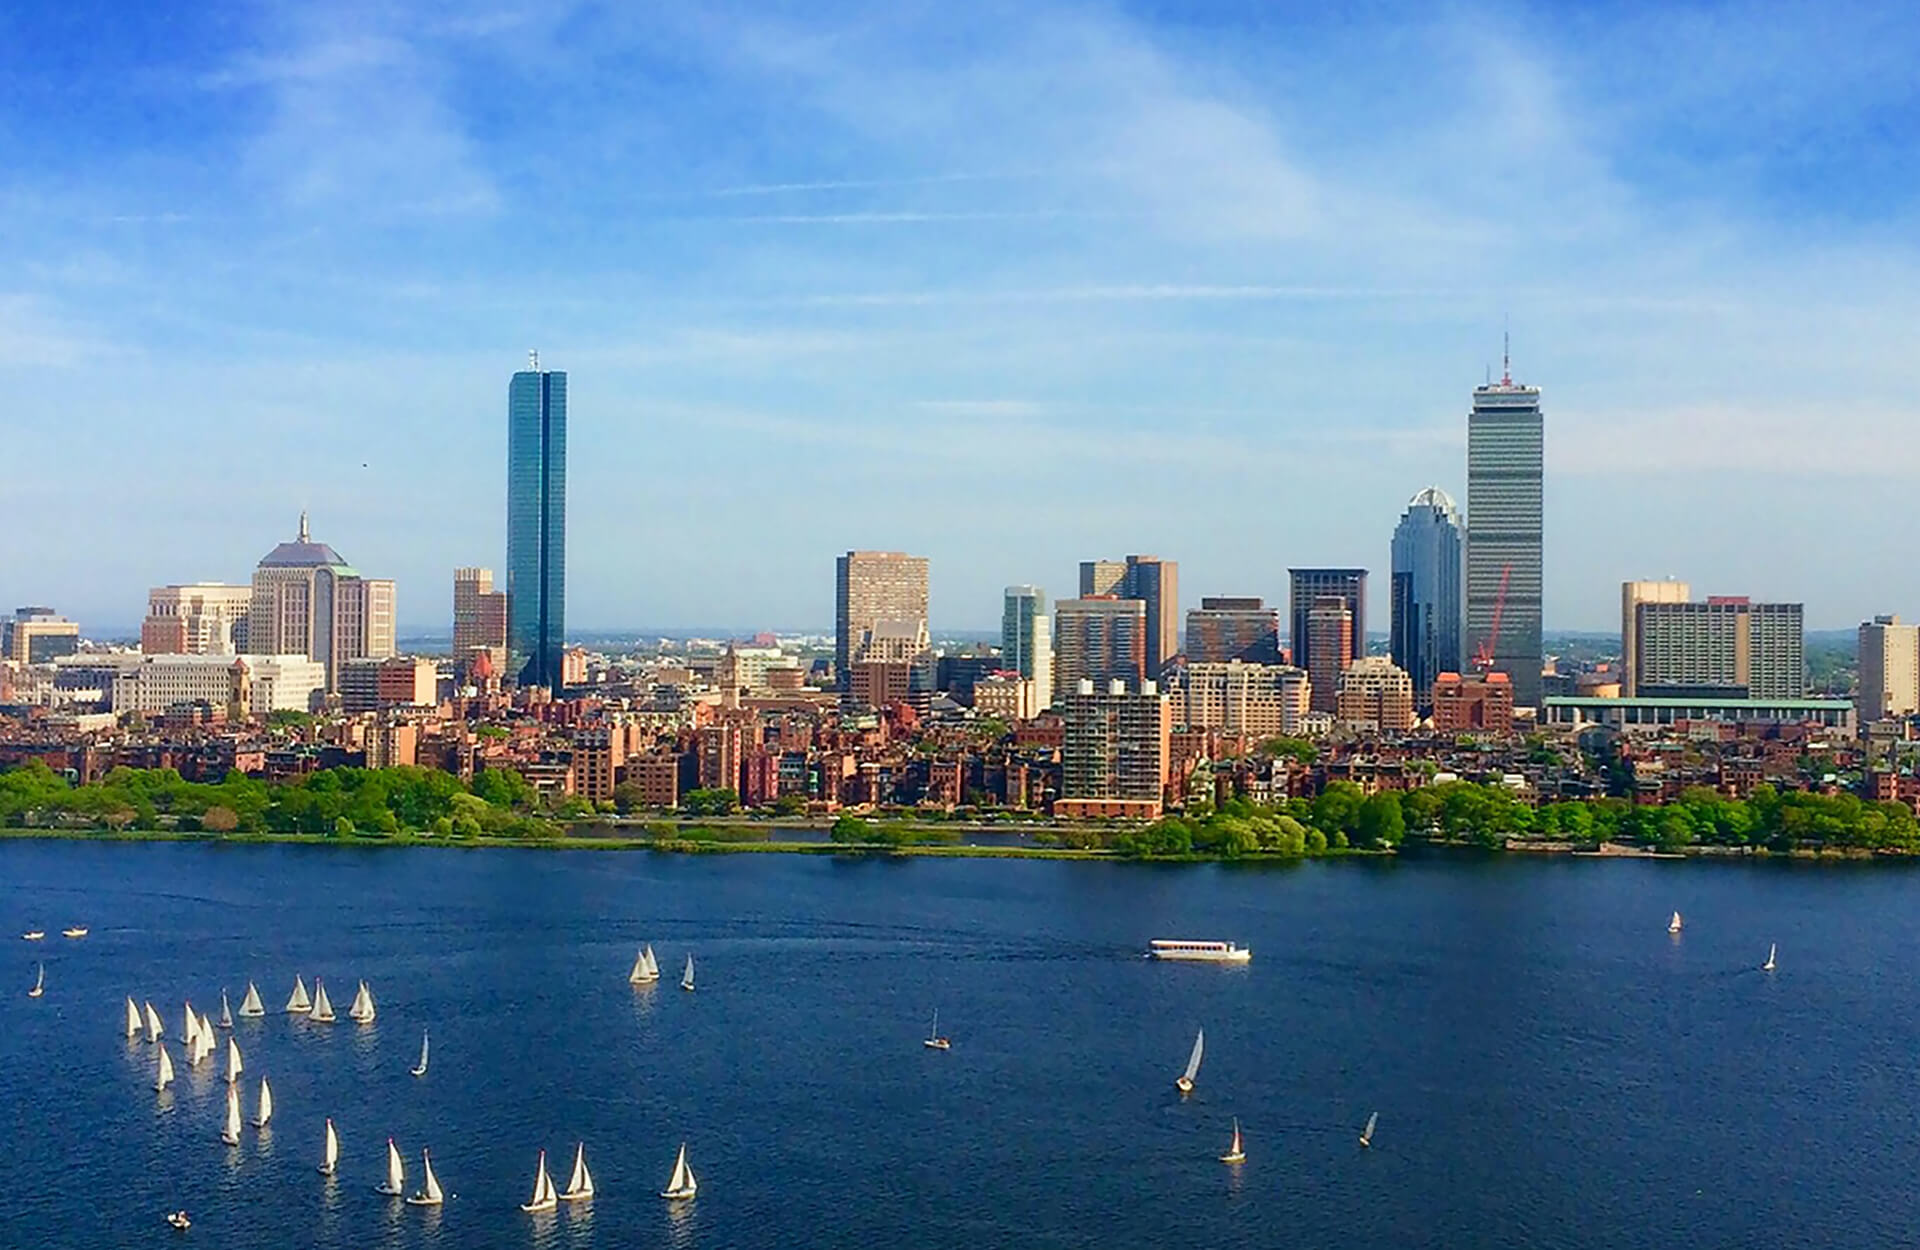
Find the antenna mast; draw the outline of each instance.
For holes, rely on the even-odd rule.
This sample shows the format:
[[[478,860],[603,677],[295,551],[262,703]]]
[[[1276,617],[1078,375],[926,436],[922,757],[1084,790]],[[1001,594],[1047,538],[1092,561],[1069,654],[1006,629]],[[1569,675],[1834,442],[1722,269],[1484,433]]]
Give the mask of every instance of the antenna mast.
[[[533,349],[528,352],[529,358],[529,371],[536,373],[540,371],[539,358],[537,349]]]

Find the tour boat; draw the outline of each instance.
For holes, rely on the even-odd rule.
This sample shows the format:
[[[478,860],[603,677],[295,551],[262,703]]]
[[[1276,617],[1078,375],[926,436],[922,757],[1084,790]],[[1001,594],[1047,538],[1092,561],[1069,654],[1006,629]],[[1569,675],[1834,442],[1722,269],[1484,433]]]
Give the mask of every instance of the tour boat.
[[[221,993],[222,1010],[217,1025],[220,1029],[230,1030],[234,1027],[233,1018],[226,991],[223,989]]]
[[[539,1155],[537,1170],[532,1196],[528,1202],[521,1204],[523,1212],[534,1213],[554,1210],[557,1206],[558,1199],[546,1165],[546,1151],[542,1150]]]
[[[949,1039],[939,1034],[937,1008],[933,1013],[929,1036],[923,1040],[923,1046],[931,1049],[948,1050],[952,1047]]]
[[[308,1018],[316,1022],[329,1023],[335,1022],[336,1018],[333,1007],[322,983],[317,976],[315,984],[314,994]]]
[[[267,1079],[263,1076],[261,1080],[257,1114],[254,1123],[255,1127],[262,1129],[266,1128],[272,1115],[273,1107],[271,1092]]]
[[[151,1003],[147,1001],[144,1005],[147,1039],[149,1043],[158,1041],[163,1033],[163,1029],[161,1019]]]
[[[578,1143],[575,1162],[567,1189],[559,1194],[560,1199],[568,1201],[591,1199],[595,1191],[593,1180],[584,1160],[584,1143]]]
[[[156,1092],[164,1091],[169,1084],[175,1079],[174,1069],[166,1049],[163,1045],[159,1051],[159,1058],[158,1071],[155,1087]]]
[[[429,1040],[427,1032],[423,1029],[422,1047],[418,1063],[411,1070],[411,1074],[415,1077],[422,1077],[428,1072]]]
[[[62,932],[63,937],[70,939],[77,939],[86,937],[90,930],[86,927],[76,927],[65,928]]]
[[[698,1187],[696,1179],[687,1161],[686,1147],[684,1142],[680,1148],[675,1166],[667,1188],[660,1193],[663,1198],[670,1200],[678,1200],[691,1199],[696,1195]]]
[[[1190,1095],[1195,1087],[1195,1080],[1202,1061],[1204,1046],[1204,1029],[1197,1031],[1195,1042],[1183,1074],[1176,1081],[1176,1086],[1183,1095]]]
[[[1149,957],[1161,960],[1200,962],[1245,963],[1250,961],[1252,952],[1231,942],[1164,939],[1155,939],[1150,942]]]
[[[325,1122],[325,1135],[323,1151],[323,1160],[318,1169],[321,1174],[332,1177],[336,1172],[339,1149],[338,1137],[332,1120],[328,1118]]]
[[[680,986],[684,991],[691,991],[695,989],[693,957],[689,953]]]
[[[1669,934],[1676,934],[1682,932],[1683,924],[1681,914],[1676,910],[1672,914],[1668,927]]]
[[[1243,1147],[1242,1135],[1236,1117],[1233,1122],[1233,1132],[1231,1141],[1228,1151],[1220,1157],[1221,1162],[1229,1164],[1236,1164],[1243,1163],[1246,1157]]]
[[[629,977],[630,984],[651,984],[659,980],[660,972],[651,947],[647,945],[638,952],[635,963]]]
[[[44,995],[44,964],[42,963],[37,966],[37,975],[35,984],[28,993],[28,997],[36,999]]]
[[[42,930],[34,930],[25,932],[21,935],[23,940],[32,941],[39,941],[44,939],[46,933]]]
[[[348,1013],[351,1020],[364,1025],[372,1023],[376,1015],[375,1005],[369,987],[365,981],[361,981]]]
[[[256,985],[250,980],[248,984],[247,992],[237,1014],[242,1018],[252,1018],[263,1017],[266,1012]]]
[[[221,1140],[231,1147],[240,1145],[242,1120],[239,1093],[237,1085],[230,1085],[227,1092],[225,1117],[221,1136]]]
[[[382,1184],[376,1187],[376,1192],[391,1197],[402,1197],[404,1193],[404,1170],[401,1156],[391,1136],[388,1143],[386,1178]]]
[[[136,1038],[140,1033],[142,1026],[140,1011],[131,998],[127,997],[125,1002],[126,1008],[126,1027],[125,1036],[129,1039]]]
[[[1372,1138],[1377,1124],[1378,1116],[1377,1111],[1371,1113],[1362,1133],[1359,1138],[1359,1144],[1363,1147],[1370,1147]]]
[[[406,1201],[409,1205],[420,1206],[441,1206],[444,1199],[441,1188],[432,1168],[429,1153],[423,1148],[423,1168],[424,1176],[423,1189],[407,1197]]]
[[[301,977],[297,974],[295,986],[284,1009],[286,1013],[297,1014],[311,1012],[313,1005]]]
[[[1761,966],[1761,970],[1769,972],[1775,971],[1776,967],[1777,944],[1770,944],[1769,954],[1765,963]]]
[[[226,1079],[229,1084],[236,1083],[243,1071],[243,1065],[241,1053],[234,1038],[228,1037]]]
[[[177,1210],[166,1215],[165,1220],[173,1228],[179,1231],[187,1231],[191,1226],[190,1218],[185,1210]]]

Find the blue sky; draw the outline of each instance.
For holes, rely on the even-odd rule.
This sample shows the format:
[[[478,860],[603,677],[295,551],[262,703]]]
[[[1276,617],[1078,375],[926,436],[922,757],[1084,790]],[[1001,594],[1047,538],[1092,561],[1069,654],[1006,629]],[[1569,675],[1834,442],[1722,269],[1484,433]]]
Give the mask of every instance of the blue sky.
[[[1070,592],[1076,560],[1145,550],[1181,561],[1183,597],[1252,592],[1283,601],[1289,564],[1384,565],[1403,503],[1430,482],[1464,498],[1464,412],[1511,322],[1516,377],[1544,388],[1548,425],[1548,628],[1609,627],[1621,578],[1675,574],[1704,591],[1806,600],[1815,627],[1920,607],[1907,555],[1920,457],[1915,135],[1920,135],[1920,20],[1900,5],[881,4],[390,4],[142,6],[75,0],[0,11],[0,373],[11,413],[0,603],[49,602],[98,627],[137,623],[150,583],[242,579],[308,506],[316,532],[367,573],[398,578],[403,624],[443,625],[456,564],[502,565],[505,385],[530,348],[571,377],[570,622],[581,627],[830,625],[834,553],[858,545],[932,556],[935,629],[992,626],[1007,582]]]

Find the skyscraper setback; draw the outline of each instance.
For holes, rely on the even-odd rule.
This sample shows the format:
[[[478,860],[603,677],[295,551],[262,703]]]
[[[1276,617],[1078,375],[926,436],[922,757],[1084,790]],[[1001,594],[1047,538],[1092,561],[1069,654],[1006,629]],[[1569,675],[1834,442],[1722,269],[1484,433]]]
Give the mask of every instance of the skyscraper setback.
[[[1148,674],[1157,674],[1179,650],[1178,563],[1151,555],[1128,555],[1124,561],[1097,560],[1081,562],[1079,592],[1082,599],[1112,594],[1122,599],[1137,599],[1145,604],[1145,663]]]
[[[540,370],[537,354],[531,355],[529,368],[512,375],[509,392],[507,531],[507,584],[509,670],[521,685],[559,689],[564,685],[567,373]]]
[[[1505,358],[1501,382],[1474,388],[1468,428],[1467,503],[1466,648],[1489,658],[1488,670],[1509,674],[1517,706],[1539,707],[1542,689],[1543,457],[1544,429],[1539,388],[1515,384]]]
[[[924,630],[929,620],[928,559],[899,552],[852,550],[836,559],[836,625],[835,672],[841,693],[851,692],[852,664],[865,638],[883,621],[919,624]]]

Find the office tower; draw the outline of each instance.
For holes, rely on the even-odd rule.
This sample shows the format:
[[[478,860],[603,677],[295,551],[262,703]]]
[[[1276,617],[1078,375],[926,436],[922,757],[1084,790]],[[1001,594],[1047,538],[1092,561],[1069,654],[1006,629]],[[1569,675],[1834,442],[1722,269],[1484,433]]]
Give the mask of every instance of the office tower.
[[[1053,656],[1051,620],[1048,615],[1046,595],[1038,586],[1008,586],[1004,593],[1001,652],[1002,668],[1016,672],[1033,683],[1032,698],[1040,709],[1047,707],[1051,701]]]
[[[1266,606],[1260,597],[1203,597],[1200,607],[1186,613],[1185,651],[1188,664],[1216,664],[1237,661],[1259,665],[1274,665],[1280,663],[1278,610]]]
[[[513,374],[509,387],[507,514],[507,604],[510,659],[508,671],[520,685],[558,689],[564,686],[567,374],[539,369],[537,353],[531,355],[529,369]]]
[[[79,625],[60,616],[49,607],[25,606],[17,609],[12,618],[5,622],[4,636],[0,638],[0,655],[19,664],[51,664],[56,657],[73,655],[78,651]]]
[[[1128,555],[1124,561],[1085,561],[1080,566],[1080,594],[1083,599],[1109,595],[1142,601],[1146,606],[1146,663],[1149,673],[1156,673],[1179,652],[1178,563],[1150,555]]]
[[[1340,674],[1335,712],[1338,720],[1349,725],[1372,725],[1385,732],[1404,732],[1415,723],[1414,690],[1408,673],[1386,657],[1373,656],[1358,658]]]
[[[1316,603],[1323,597],[1337,597],[1345,603],[1350,617],[1350,634],[1347,644],[1347,659],[1367,654],[1365,623],[1367,570],[1354,568],[1291,568],[1290,573],[1290,643],[1293,663],[1312,672],[1312,641],[1309,617]],[[1324,692],[1316,691],[1316,697],[1324,696],[1329,711],[1334,692],[1330,684]]]
[[[1622,670],[1621,693],[1623,697],[1636,697],[1639,657],[1637,624],[1639,605],[1643,603],[1686,603],[1690,601],[1689,583],[1671,580],[1646,581],[1626,581],[1622,585]]]
[[[1170,692],[1175,704],[1175,722],[1190,728],[1211,729],[1230,734],[1242,734],[1255,741],[1279,735],[1295,736],[1302,732],[1304,718],[1311,709],[1311,683],[1308,673],[1297,667],[1231,661],[1220,663],[1189,663],[1176,670],[1178,684]]]
[[[1703,602],[1641,602],[1636,609],[1636,693],[1643,698],[1697,697],[1707,698],[1798,699],[1805,697],[1803,605],[1795,603],[1755,604],[1743,596],[1715,596]]]
[[[348,660],[389,657],[395,653],[395,586],[392,580],[363,578],[329,545],[311,540],[306,512],[301,513],[296,540],[280,543],[261,560],[252,578],[247,631],[247,653],[272,656],[303,655],[323,665],[328,690],[336,690],[343,664]]]
[[[1897,616],[1878,616],[1858,627],[1859,694],[1856,701],[1857,722],[1862,729],[1872,722],[1909,716],[1920,711],[1920,625],[1902,624]]]
[[[835,671],[841,692],[851,691],[851,665],[865,635],[882,620],[928,623],[928,560],[898,552],[850,551],[836,560],[836,634]]]
[[[1466,634],[1462,644],[1472,656],[1487,655],[1489,670],[1509,673],[1518,706],[1540,707],[1542,656],[1543,472],[1544,431],[1539,388],[1514,384],[1505,358],[1501,383],[1474,388],[1468,431]]]
[[[1323,595],[1314,600],[1308,611],[1303,636],[1309,657],[1307,668],[1311,683],[1311,705],[1314,711],[1332,712],[1336,710],[1340,675],[1355,658],[1353,616],[1349,601],[1341,595]]]
[[[1461,636],[1463,621],[1464,537],[1457,508],[1449,496],[1435,486],[1415,494],[1395,529],[1391,544],[1390,621],[1389,651],[1393,661],[1407,672],[1414,688],[1416,705],[1424,711],[1430,709],[1431,689],[1441,672],[1459,672],[1463,663]]]
[[[453,587],[453,656],[456,663],[464,665],[471,661],[474,650],[487,649],[496,672],[504,669],[507,655],[508,637],[508,605],[506,592],[494,590],[492,570],[480,567],[464,567],[455,569]]]
[[[1152,818],[1160,815],[1168,776],[1172,719],[1170,700],[1152,681],[1099,683],[1081,679],[1055,701],[1063,721],[1061,794],[1053,813],[1067,818],[1116,816]]]
[[[1114,678],[1136,683],[1146,676],[1146,642],[1147,622],[1145,604],[1137,599],[1100,596],[1058,601],[1055,605],[1053,682],[1056,694],[1074,689],[1082,679],[1091,680],[1103,687]]]
[[[251,606],[252,587],[210,583],[160,586],[150,590],[148,613],[142,625],[141,650],[147,654],[232,655],[245,649],[246,622]]]

